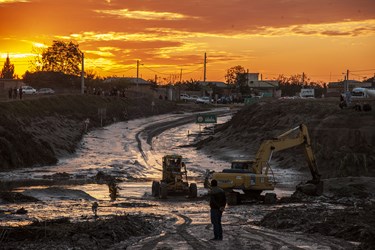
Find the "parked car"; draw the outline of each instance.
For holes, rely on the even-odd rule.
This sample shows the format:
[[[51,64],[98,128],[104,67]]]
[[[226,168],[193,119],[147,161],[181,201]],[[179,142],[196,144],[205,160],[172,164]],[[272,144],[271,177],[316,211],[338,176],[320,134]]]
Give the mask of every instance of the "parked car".
[[[21,86],[22,92],[24,94],[36,94],[37,92],[37,90],[30,86]],[[19,92],[19,89],[16,90]]]
[[[185,101],[185,102],[189,100],[190,96],[187,94],[181,94],[180,96],[180,100]]]
[[[37,93],[40,94],[54,94],[55,92],[53,89],[49,88],[43,88],[39,89]]]
[[[189,97],[189,101],[191,101],[195,102],[199,97],[196,95],[192,95]]]
[[[210,98],[211,97],[205,96],[203,97],[199,97],[195,102],[195,103],[200,104],[207,104],[211,103]]]
[[[220,97],[217,101],[217,103],[222,104],[229,104],[233,102],[231,97],[229,96],[224,96]]]

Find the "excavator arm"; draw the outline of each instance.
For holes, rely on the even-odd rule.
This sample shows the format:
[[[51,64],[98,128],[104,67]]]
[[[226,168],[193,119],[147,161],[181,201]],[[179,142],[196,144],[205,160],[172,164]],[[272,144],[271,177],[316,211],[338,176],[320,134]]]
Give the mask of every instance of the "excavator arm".
[[[310,139],[306,125],[302,124],[301,125],[292,129],[273,139],[263,141],[257,153],[256,152],[255,162],[253,166],[253,170],[258,174],[263,174],[267,175],[269,168],[269,163],[272,157],[273,153],[287,149],[292,148],[299,145],[304,145],[304,151],[312,177],[313,178],[311,182],[316,183],[320,182],[320,174],[319,174],[314,154],[311,147],[311,143]],[[299,134],[295,137],[290,137],[290,134],[299,129]]]
[[[243,190],[245,194],[259,193],[265,190],[274,190],[274,183],[271,182],[268,176],[268,172],[270,169],[270,163],[273,153],[295,147],[295,146],[304,145],[304,151],[309,168],[313,179],[305,183],[298,183],[297,190],[308,195],[321,195],[323,191],[323,182],[321,181],[316,162],[312,149],[310,139],[306,125],[302,124],[301,125],[290,130],[273,139],[263,141],[259,149],[256,154],[255,159],[252,163],[248,165],[248,169],[233,169],[233,164],[231,169],[225,169],[221,172],[215,173],[212,174],[212,178],[217,180],[220,187],[233,194],[233,190],[238,189]],[[206,179],[206,186],[208,186],[208,176]],[[297,135],[294,134],[298,131]]]

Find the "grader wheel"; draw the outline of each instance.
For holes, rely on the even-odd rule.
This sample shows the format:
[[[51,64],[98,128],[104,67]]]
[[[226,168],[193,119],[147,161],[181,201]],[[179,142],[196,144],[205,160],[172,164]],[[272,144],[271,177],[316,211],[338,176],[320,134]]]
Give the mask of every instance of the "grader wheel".
[[[159,196],[161,199],[165,199],[167,198],[168,188],[167,184],[162,182],[160,185],[160,189]]]
[[[189,197],[192,198],[196,198],[197,196],[197,184],[195,183],[191,183],[189,187]]]
[[[160,188],[160,183],[157,181],[153,181],[152,184],[152,195],[153,197],[157,197],[159,196]]]

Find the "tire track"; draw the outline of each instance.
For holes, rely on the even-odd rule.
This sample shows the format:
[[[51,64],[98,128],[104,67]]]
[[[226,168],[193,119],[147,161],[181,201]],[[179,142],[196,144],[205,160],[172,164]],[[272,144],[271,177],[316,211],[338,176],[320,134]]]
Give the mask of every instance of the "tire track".
[[[283,240],[282,238],[286,238],[289,236],[281,234],[283,233],[277,232],[269,231],[258,228],[245,228],[244,230],[248,232],[252,235],[260,236],[268,242],[274,245],[275,244],[278,249],[286,246],[290,249],[294,249],[296,250],[301,249],[305,249],[305,247],[301,247],[289,242],[298,241],[302,243],[311,245],[307,242],[311,242],[318,243],[322,247],[328,247],[331,249],[352,249],[353,245],[347,242],[338,241],[333,238],[328,238],[324,236],[320,236],[317,238],[313,237],[313,235],[309,235],[306,240],[306,235],[300,235],[295,233],[291,233],[291,235],[294,239],[291,238]],[[269,235],[273,233],[275,235]],[[252,239],[251,235],[249,238]]]
[[[215,247],[208,243],[203,242],[195,237],[189,233],[188,233],[187,229],[192,222],[192,219],[185,215],[175,212],[171,212],[175,215],[183,219],[185,221],[180,225],[176,226],[176,231],[177,235],[181,238],[189,245],[194,249],[215,249]],[[158,244],[159,243],[168,240],[168,238],[172,237],[172,232],[168,232],[164,235],[156,238],[142,245],[141,250],[145,250],[154,249]]]
[[[141,134],[146,133],[147,136],[146,141],[151,147],[152,150],[152,139],[167,130],[173,128],[194,122],[196,118],[197,113],[196,113],[171,121],[160,122],[152,124],[146,127],[141,131],[139,131],[136,135],[137,147],[142,156],[143,159],[147,162],[148,157],[147,156],[144,151],[142,147]],[[229,114],[233,112],[234,111],[228,110],[217,110],[215,111],[209,112],[205,112],[205,114],[215,113],[219,116],[224,116]]]

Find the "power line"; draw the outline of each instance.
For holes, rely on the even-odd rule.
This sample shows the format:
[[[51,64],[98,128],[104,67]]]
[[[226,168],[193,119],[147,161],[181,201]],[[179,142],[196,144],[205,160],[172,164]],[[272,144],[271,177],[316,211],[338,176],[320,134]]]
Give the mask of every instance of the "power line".
[[[360,72],[371,71],[375,71],[375,69],[367,69],[365,70],[350,70],[350,72]]]
[[[143,68],[145,68],[156,73],[163,75],[170,75],[170,73],[163,73],[148,67],[143,65]]]
[[[195,72],[204,68],[204,66],[201,67],[189,72],[184,72],[184,74],[190,74]]]

